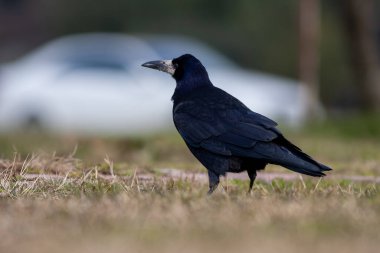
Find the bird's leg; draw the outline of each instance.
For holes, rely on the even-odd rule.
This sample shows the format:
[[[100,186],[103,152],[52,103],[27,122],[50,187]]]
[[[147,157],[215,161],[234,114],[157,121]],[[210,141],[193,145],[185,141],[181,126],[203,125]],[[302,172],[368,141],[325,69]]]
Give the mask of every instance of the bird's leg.
[[[247,173],[248,171],[248,175],[250,179],[250,181],[248,193],[251,193],[252,188],[257,174],[256,175],[256,170],[248,170]]]
[[[219,175],[218,175],[212,171],[210,170],[208,170],[209,182],[209,188],[208,195],[211,195],[217,187],[219,183]]]
[[[209,190],[207,193],[209,195],[211,195],[217,187],[218,185],[219,184],[215,184],[211,185],[210,183]]]

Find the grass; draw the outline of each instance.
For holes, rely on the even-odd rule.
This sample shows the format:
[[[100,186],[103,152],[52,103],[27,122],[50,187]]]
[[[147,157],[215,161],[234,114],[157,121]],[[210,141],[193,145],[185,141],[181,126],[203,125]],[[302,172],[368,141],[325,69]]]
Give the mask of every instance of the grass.
[[[291,182],[276,180],[270,184],[259,181],[255,186],[253,195],[246,195],[246,184],[231,182],[226,190],[219,189],[213,197],[205,198],[206,185],[195,181],[163,181],[158,177],[152,182],[137,182],[133,177],[125,179],[117,178],[113,181],[96,178],[95,171],[75,177],[71,181],[63,179],[55,180],[36,180],[25,186],[16,178],[3,179],[1,183],[2,191],[2,199],[0,203],[0,231],[2,252],[126,252],[176,252],[180,250],[186,252],[200,251],[204,252],[237,251],[250,252],[252,248],[259,251],[270,252],[320,252],[328,249],[340,252],[349,252],[354,249],[364,252],[376,252],[379,238],[378,228],[380,224],[380,206],[379,185],[364,183],[319,181],[310,180]]]
[[[158,168],[176,168],[194,172],[204,172],[203,168],[191,156],[176,134],[169,133],[156,136],[124,139],[77,139],[71,136],[56,138],[49,136],[31,135],[1,136],[0,185],[0,252],[231,252],[373,252],[377,252],[380,245],[380,184],[332,179],[328,177],[321,180],[305,177],[291,182],[279,179],[269,182],[257,181],[252,194],[246,194],[248,182],[239,180],[224,181],[213,196],[206,197],[207,183],[193,179],[184,180],[167,178],[158,172]],[[351,134],[351,130],[340,134],[334,134],[347,126],[339,121],[334,123],[316,124],[306,130],[295,132],[286,131],[288,137],[310,154],[335,168],[332,174],[380,176],[380,154],[378,150],[380,139],[376,129],[369,133]],[[286,171],[280,167],[270,166],[269,171]],[[151,178],[146,180],[140,179],[139,174],[150,174]],[[45,179],[42,174],[57,175]],[[31,174],[41,174],[32,178],[27,177]],[[361,125],[354,120],[352,124]]]

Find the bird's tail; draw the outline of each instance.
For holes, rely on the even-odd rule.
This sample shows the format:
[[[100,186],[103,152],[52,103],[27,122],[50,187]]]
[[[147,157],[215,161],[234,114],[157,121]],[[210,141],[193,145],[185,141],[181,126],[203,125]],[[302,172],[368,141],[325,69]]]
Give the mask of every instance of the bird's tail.
[[[332,169],[331,168],[314,160],[304,153],[302,152],[297,152],[295,155],[292,151],[290,154],[287,158],[280,161],[280,165],[281,165],[289,169],[306,175],[318,177],[325,176],[324,171],[328,171]]]
[[[333,170],[327,166],[316,161],[296,146],[283,138],[280,143],[276,144],[269,144],[265,152],[268,157],[271,163],[283,166],[284,167],[293,171],[312,176],[318,177],[325,176],[324,171],[328,171]]]

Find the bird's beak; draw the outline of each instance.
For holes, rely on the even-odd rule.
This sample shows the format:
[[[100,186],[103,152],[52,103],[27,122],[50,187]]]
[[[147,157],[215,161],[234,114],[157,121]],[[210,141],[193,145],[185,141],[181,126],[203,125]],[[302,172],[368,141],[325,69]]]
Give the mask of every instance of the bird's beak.
[[[141,65],[144,67],[155,69],[174,75],[176,68],[174,64],[173,65],[172,60],[160,60],[158,61],[150,61],[143,64]]]

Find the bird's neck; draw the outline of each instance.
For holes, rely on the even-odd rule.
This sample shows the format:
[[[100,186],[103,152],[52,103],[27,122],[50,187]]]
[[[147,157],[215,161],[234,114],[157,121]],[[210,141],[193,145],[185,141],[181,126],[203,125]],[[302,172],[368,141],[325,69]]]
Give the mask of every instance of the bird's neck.
[[[174,93],[172,97],[172,99],[174,102],[179,99],[185,97],[193,91],[200,88],[207,87],[212,87],[213,85],[206,74],[206,76],[202,75],[204,76],[193,76],[190,78],[186,78],[179,80],[176,81],[177,84]]]

